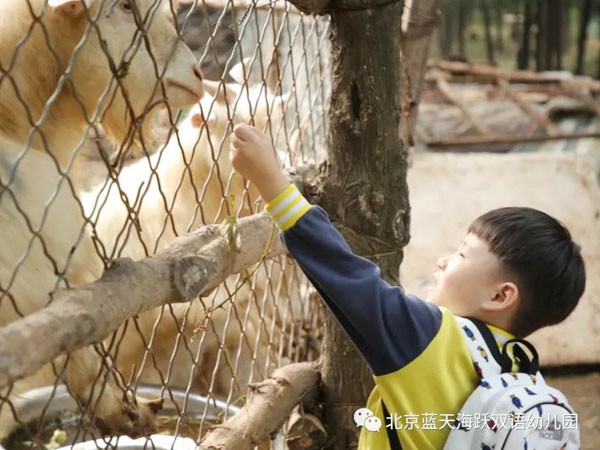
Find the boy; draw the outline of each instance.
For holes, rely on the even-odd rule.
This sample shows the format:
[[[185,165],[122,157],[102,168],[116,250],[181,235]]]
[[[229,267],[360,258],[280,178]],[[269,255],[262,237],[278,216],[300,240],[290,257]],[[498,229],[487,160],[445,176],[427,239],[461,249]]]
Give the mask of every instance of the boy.
[[[308,203],[281,172],[269,139],[249,125],[237,125],[232,133],[230,159],[235,170],[255,184],[280,230],[286,246],[369,364],[376,384],[366,405],[385,424],[382,400],[390,413],[404,417],[408,415],[422,419],[417,428],[397,431],[403,450],[442,450],[453,422],[442,423],[439,418],[456,416],[464,403],[480,382],[461,330],[453,315],[475,318],[487,324],[499,345],[514,337],[524,337],[541,327],[561,322],[572,312],[584,290],[585,282],[584,264],[578,246],[573,242],[569,233],[559,222],[542,212],[528,208],[502,208],[483,215],[472,224],[457,252],[438,261],[437,282],[428,303],[405,293],[401,288],[391,286],[380,278],[379,269],[369,261],[355,255],[321,209]],[[359,449],[390,449],[389,439],[384,425],[379,432],[361,430]],[[426,424],[426,417],[437,418],[437,422]]]

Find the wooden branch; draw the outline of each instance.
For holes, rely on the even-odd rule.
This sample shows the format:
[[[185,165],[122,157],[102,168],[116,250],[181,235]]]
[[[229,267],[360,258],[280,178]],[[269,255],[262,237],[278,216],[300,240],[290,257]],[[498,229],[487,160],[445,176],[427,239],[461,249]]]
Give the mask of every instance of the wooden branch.
[[[126,259],[117,260],[95,283],[57,291],[48,307],[14,322],[0,329],[0,388],[7,386],[16,380],[34,372],[58,355],[101,340],[117,329],[126,319],[153,308],[169,303],[189,301],[209,292],[231,274],[239,272],[260,261],[265,253],[268,258],[283,254],[285,250],[278,237],[278,232],[266,212],[238,220],[238,229],[241,236],[242,252],[234,253],[216,225],[203,227],[194,232],[176,239],[167,249],[152,257],[136,262]]]
[[[600,103],[591,96],[585,93],[582,89],[580,84],[573,82],[565,81],[561,85],[567,95],[577,98],[580,101],[588,108],[595,113],[595,114],[600,120]]]
[[[465,103],[451,88],[447,81],[442,77],[437,77],[437,83],[438,89],[452,102],[457,105],[462,112],[465,117],[467,118],[480,134],[487,135],[492,134],[489,129],[478,120],[471,112]]]
[[[561,134],[553,136],[544,135],[536,136],[497,136],[492,138],[485,136],[460,137],[439,141],[426,142],[427,146],[436,150],[443,147],[452,147],[461,146],[466,147],[476,145],[514,144],[521,143],[576,139],[593,138],[600,139],[600,132],[592,132],[590,133],[583,133]],[[467,148],[463,151],[469,151]]]
[[[304,396],[317,389],[319,378],[319,368],[317,364],[305,362],[288,365],[277,370],[267,380],[252,386],[253,393],[244,407],[232,417],[224,423],[216,426],[203,438],[199,445],[199,450],[248,450],[268,439],[271,434],[280,428],[294,407],[301,401]]]
[[[504,79],[498,79],[498,83],[507,97],[514,102],[527,114],[536,122],[544,127],[549,136],[555,136],[559,134],[559,131],[556,125],[545,115],[539,112],[518,93],[515,90],[511,89],[509,83]]]
[[[450,61],[439,61],[433,66],[439,69],[457,75],[472,75],[484,78],[487,82],[502,78],[511,82],[532,83],[561,83],[565,81],[563,77],[544,73],[539,73],[531,71],[525,71],[501,69],[493,66]],[[590,78],[568,80],[571,82],[595,92],[600,91],[600,81],[594,80]]]

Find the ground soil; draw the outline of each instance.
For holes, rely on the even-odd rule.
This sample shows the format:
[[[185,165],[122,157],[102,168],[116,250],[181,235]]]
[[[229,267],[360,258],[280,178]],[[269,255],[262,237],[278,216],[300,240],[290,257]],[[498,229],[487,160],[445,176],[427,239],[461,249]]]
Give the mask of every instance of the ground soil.
[[[580,450],[596,450],[600,449],[600,367],[583,371],[580,368],[575,371],[579,373],[563,374],[550,374],[546,376],[547,383],[563,392],[566,396],[578,415],[578,419],[581,432],[582,445]]]

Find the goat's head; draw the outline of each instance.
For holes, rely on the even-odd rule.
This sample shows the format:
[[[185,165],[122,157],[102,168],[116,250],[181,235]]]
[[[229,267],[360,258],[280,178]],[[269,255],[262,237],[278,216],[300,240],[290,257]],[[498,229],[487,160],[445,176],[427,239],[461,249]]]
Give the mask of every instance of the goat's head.
[[[51,12],[63,21],[83,29],[81,40],[83,44],[80,51],[75,46],[71,78],[77,94],[87,99],[88,115],[97,108],[98,98],[103,98],[100,102],[99,115],[107,133],[121,139],[126,132],[132,119],[136,120],[156,104],[166,99],[170,107],[183,107],[197,102],[202,97],[203,87],[199,66],[191,51],[178,37],[175,25],[176,4],[166,0],[48,0]]]
[[[193,107],[187,119],[189,126],[201,132],[206,132],[210,139],[212,150],[215,160],[222,161],[229,149],[229,135],[235,125],[241,123],[252,124],[262,131],[270,131],[275,135],[282,132],[284,117],[290,94],[277,95],[269,92],[263,84],[259,84],[251,86],[232,83],[227,84],[204,80],[205,94],[199,104]]]

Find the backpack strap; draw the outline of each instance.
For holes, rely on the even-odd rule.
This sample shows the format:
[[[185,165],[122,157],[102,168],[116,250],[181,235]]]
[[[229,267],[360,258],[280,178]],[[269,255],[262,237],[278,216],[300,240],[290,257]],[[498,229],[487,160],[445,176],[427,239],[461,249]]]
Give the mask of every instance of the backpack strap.
[[[398,435],[392,427],[388,427],[384,424],[387,434],[391,450],[402,450],[402,448]],[[382,406],[383,410],[384,418],[387,422],[387,418],[390,417],[390,421],[393,425],[394,421],[391,417],[390,414],[385,404],[382,399]]]
[[[481,378],[485,378],[503,373],[512,372],[513,360],[508,349],[512,347],[512,353],[519,367],[519,371],[527,373],[532,375],[536,375],[539,369],[539,359],[538,354],[534,346],[529,342],[523,339],[511,339],[505,342],[500,350],[493,334],[486,324],[475,319],[460,317],[456,316],[457,323],[464,333],[469,350],[477,372]],[[531,352],[532,358],[530,358],[520,345],[522,345]],[[488,358],[490,354],[493,359]]]
[[[467,318],[467,320],[473,323],[481,335],[486,344],[488,351],[494,358],[500,367],[500,373],[506,373],[511,371],[513,362],[508,353],[504,350],[507,348],[505,343],[502,347],[502,353],[500,350],[493,334],[486,324],[477,319]]]
[[[503,344],[502,355],[506,355],[508,359],[508,345],[513,343],[513,354],[517,361],[519,366],[519,371],[532,375],[536,375],[539,370],[539,356],[534,346],[529,341],[522,339],[512,339]],[[524,345],[532,354],[532,358],[529,357],[521,347],[521,346],[516,344]]]
[[[508,351],[510,343],[512,346],[512,353],[515,358],[519,368],[519,372],[523,372],[534,376],[539,371],[539,356],[534,346],[527,340],[518,338],[514,338],[507,341],[503,344],[501,351],[499,350],[492,332],[483,322],[469,318],[480,332],[492,354],[494,358],[501,368],[501,373],[507,373],[512,371],[513,361]],[[532,354],[531,359],[519,345],[525,346]]]

